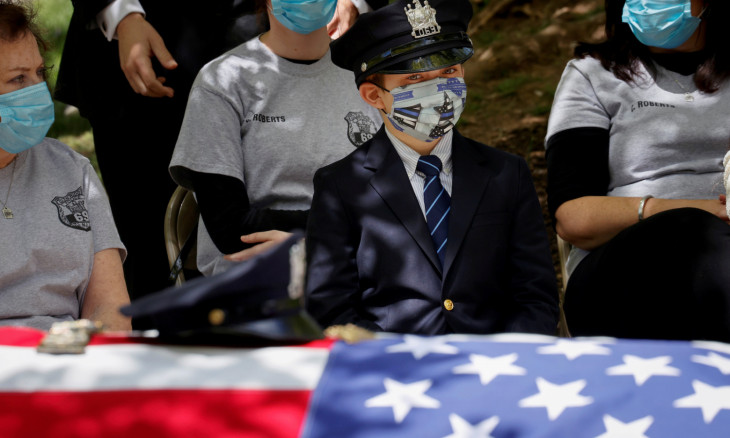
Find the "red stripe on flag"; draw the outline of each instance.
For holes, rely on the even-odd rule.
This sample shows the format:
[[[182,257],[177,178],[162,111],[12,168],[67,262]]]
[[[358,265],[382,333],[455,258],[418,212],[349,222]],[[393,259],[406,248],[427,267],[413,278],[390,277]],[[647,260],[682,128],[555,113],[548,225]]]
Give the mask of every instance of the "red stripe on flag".
[[[36,393],[0,393],[0,435],[5,438],[51,437],[58,438],[90,438],[94,437],[115,438],[214,437],[218,438],[239,437],[293,438],[299,435],[311,394],[311,391],[193,390],[161,390],[155,391],[54,392]]]
[[[0,345],[24,347],[36,347],[47,333],[36,329],[21,327],[0,327]]]

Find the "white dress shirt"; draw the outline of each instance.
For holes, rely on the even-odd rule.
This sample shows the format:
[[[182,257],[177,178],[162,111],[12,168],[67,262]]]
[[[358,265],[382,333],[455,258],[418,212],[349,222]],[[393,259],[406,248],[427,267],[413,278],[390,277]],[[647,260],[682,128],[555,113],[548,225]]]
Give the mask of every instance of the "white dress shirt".
[[[426,215],[424,197],[423,191],[425,178],[424,174],[416,170],[417,164],[421,155],[398,139],[386,129],[386,133],[401,159],[405,168],[408,177],[425,219]],[[451,157],[452,145],[453,131],[448,131],[441,139],[434,149],[432,150],[431,155],[435,155],[442,161],[442,170],[439,175],[441,183],[449,195],[451,195],[452,187],[452,161]]]
[[[104,9],[97,14],[97,24],[109,42],[110,41],[117,37],[116,30],[119,22],[128,15],[132,13],[140,13],[144,15],[145,12],[138,0],[115,0]]]

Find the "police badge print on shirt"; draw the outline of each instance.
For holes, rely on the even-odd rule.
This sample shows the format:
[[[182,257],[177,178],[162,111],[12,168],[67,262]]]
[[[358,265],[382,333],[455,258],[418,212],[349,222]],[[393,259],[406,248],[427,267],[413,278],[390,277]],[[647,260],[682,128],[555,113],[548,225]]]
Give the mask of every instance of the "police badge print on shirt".
[[[347,121],[348,125],[347,130],[348,138],[355,147],[359,147],[360,146],[372,138],[377,133],[377,127],[371,119],[362,112],[349,112],[344,119]]]
[[[64,196],[57,196],[51,202],[57,207],[59,219],[62,223],[68,227],[84,231],[91,231],[88,211],[85,204],[85,198],[81,186],[77,189],[68,193]]]

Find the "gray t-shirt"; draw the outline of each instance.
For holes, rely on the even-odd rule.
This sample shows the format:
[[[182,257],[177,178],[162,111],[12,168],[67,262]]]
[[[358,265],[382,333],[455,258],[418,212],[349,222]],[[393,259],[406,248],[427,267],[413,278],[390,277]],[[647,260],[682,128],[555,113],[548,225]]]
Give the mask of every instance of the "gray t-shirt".
[[[609,130],[609,165],[610,179],[607,196],[641,197],[649,194],[661,198],[688,199],[715,199],[724,192],[722,182],[722,159],[730,144],[730,124],[727,119],[730,112],[730,88],[725,84],[714,94],[705,94],[696,89],[692,75],[684,76],[656,65],[656,75],[652,75],[642,64],[640,70],[641,76],[634,84],[617,79],[613,73],[603,68],[599,61],[591,57],[571,60],[567,65],[556,92],[548,125],[547,138],[563,130],[584,127],[596,127]],[[570,273],[587,252],[575,249],[567,262]],[[690,102],[686,98],[686,92],[693,98]]]
[[[274,54],[256,37],[207,64],[198,75],[191,91],[183,124],[170,165],[171,175],[178,184],[191,190],[188,171],[225,175],[243,180],[252,207],[289,210],[310,208],[313,191],[312,179],[316,170],[345,156],[374,135],[382,122],[376,111],[361,100],[350,71],[337,68],[332,62],[328,51],[321,60],[309,65],[293,63]],[[207,276],[222,271],[229,266],[210,238],[201,219],[198,234],[198,269]]]
[[[53,322],[78,319],[93,266],[94,253],[109,248],[118,248],[124,259],[126,252],[117,233],[106,194],[93,168],[87,159],[57,140],[46,138],[43,142],[17,155],[15,163],[0,169],[0,197],[4,198],[12,179],[12,185],[6,205],[13,211],[14,219],[6,219],[0,214],[0,325],[22,325],[48,330]]]

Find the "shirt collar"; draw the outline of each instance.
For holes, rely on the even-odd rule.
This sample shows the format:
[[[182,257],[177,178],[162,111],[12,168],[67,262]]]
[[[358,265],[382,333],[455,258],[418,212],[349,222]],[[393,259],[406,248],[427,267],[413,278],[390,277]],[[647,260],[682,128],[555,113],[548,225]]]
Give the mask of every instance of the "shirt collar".
[[[395,137],[391,132],[386,129],[385,132],[396,150],[402,161],[406,170],[409,181],[413,177],[416,172],[416,168],[420,154]],[[450,174],[452,170],[452,162],[451,158],[453,130],[449,130],[441,139],[431,153],[431,155],[435,155],[442,161],[442,171],[447,174]]]

